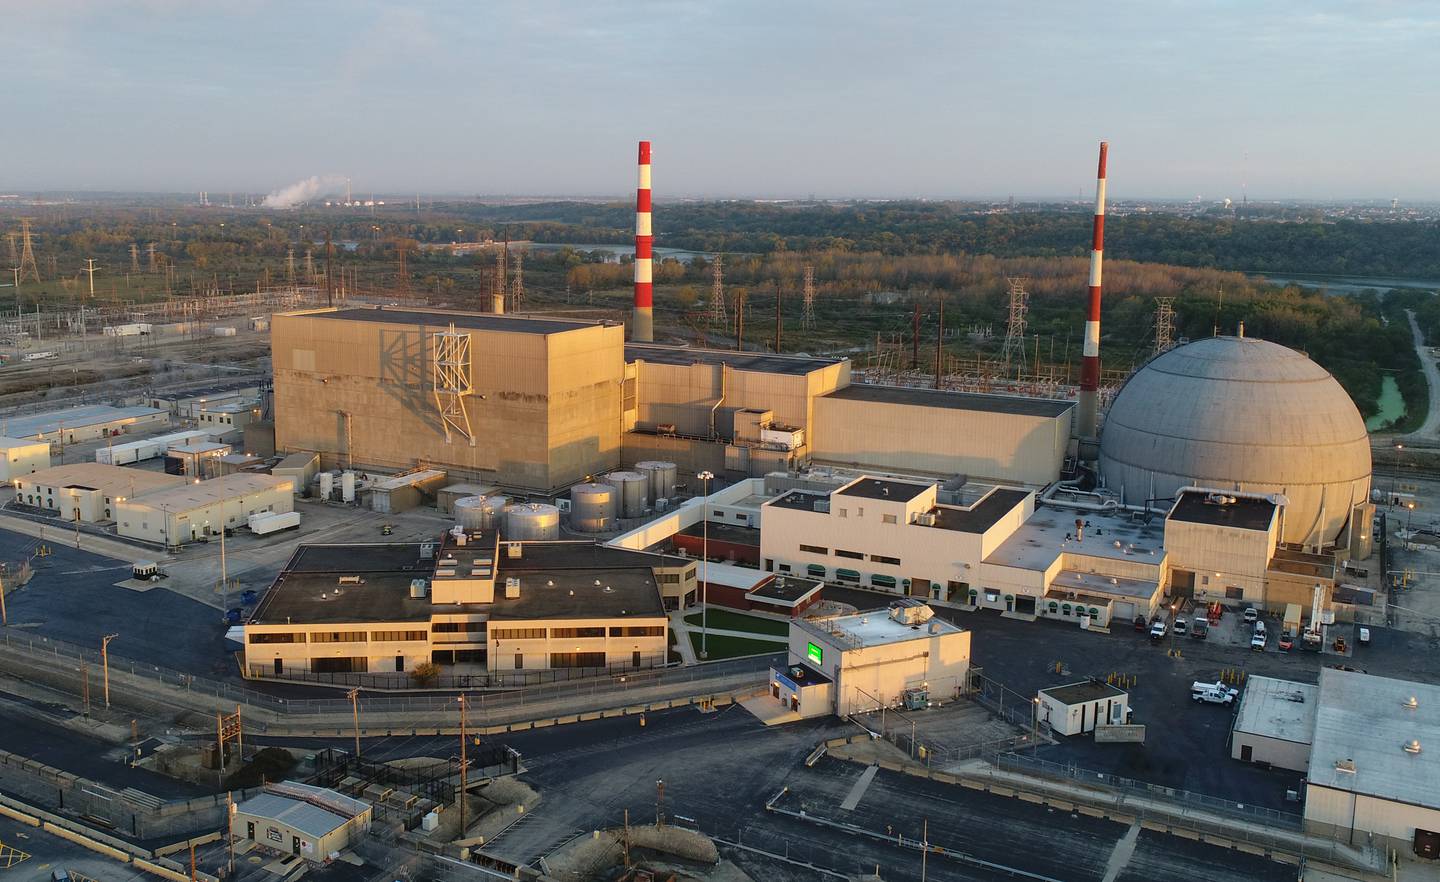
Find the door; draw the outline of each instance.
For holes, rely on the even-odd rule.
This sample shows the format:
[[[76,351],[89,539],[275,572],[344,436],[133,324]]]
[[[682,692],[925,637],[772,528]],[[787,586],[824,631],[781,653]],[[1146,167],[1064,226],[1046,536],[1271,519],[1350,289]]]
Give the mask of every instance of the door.
[[[246,828],[246,838],[252,841],[255,839],[255,823],[252,821],[247,821]]]
[[[798,696],[792,694],[790,700],[790,709],[795,712],[799,712],[799,705]]]
[[[1241,746],[1241,754],[1240,759],[1244,762],[1251,762],[1253,755],[1253,749],[1252,745],[1246,744]]]
[[[522,653],[515,653],[514,658],[514,670],[522,670],[524,667],[524,657]]]
[[[632,652],[632,666],[638,669],[641,665],[641,652],[637,650]]]
[[[298,836],[292,836],[292,855],[299,856],[301,852],[300,840]]]
[[[399,672],[403,673],[405,670],[404,655],[395,655],[395,672]]]
[[[772,682],[771,689],[771,693],[773,698],[780,699],[780,688],[778,684]]]
[[[283,667],[283,659],[278,657],[274,659],[273,666],[274,674],[278,676],[283,675],[284,672]]]

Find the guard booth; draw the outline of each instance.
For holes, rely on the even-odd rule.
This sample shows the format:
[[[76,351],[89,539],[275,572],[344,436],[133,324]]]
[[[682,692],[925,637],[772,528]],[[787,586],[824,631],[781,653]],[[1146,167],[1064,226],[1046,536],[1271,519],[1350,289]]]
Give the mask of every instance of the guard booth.
[[[829,715],[834,712],[833,680],[809,665],[798,661],[784,668],[772,668],[770,672],[770,694],[772,699],[804,718]]]
[[[1038,723],[1047,723],[1056,735],[1070,736],[1093,732],[1097,726],[1122,725],[1129,721],[1130,713],[1127,692],[1109,684],[1093,680],[1039,690],[1036,711]]]

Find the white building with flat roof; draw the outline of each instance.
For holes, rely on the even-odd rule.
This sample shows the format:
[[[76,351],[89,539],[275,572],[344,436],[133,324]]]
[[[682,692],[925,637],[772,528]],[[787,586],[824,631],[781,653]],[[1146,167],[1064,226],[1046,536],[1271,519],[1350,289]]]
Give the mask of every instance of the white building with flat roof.
[[[81,462],[55,466],[16,478],[16,502],[26,505],[58,512],[62,521],[102,522],[116,520],[119,505],[129,499],[183,485],[187,482],[183,477],[98,463]]]
[[[968,678],[971,655],[971,633],[935,616],[929,606],[916,600],[904,599],[893,602],[890,608],[825,618],[793,620],[790,630],[787,665],[771,672],[771,697],[808,717],[826,713],[844,715],[900,704],[907,689],[925,690],[932,699],[950,700],[963,692]],[[799,692],[792,669],[811,672],[806,682],[824,684],[828,703],[823,707],[807,702]]]
[[[249,516],[261,512],[293,512],[294,484],[292,479],[252,473],[233,473],[207,481],[194,482],[181,479],[178,485],[134,498],[125,498],[118,503],[117,532],[120,536],[172,546],[217,534],[223,529],[244,526]]]
[[[63,444],[71,444],[124,433],[152,431],[169,426],[169,413],[152,407],[116,407],[105,405],[86,405],[23,416],[16,416],[0,421],[0,436],[51,441]]]
[[[1311,684],[1253,675],[1246,679],[1232,731],[1232,759],[1303,772],[1309,764],[1317,714],[1319,686]]]
[[[17,478],[50,467],[50,442],[4,437],[0,437],[0,482],[8,484]]]
[[[1440,847],[1440,686],[1325,668],[1321,669],[1314,733],[1306,779],[1304,822],[1308,832],[1323,833],[1356,845],[1373,840],[1404,851],[1421,844]]]

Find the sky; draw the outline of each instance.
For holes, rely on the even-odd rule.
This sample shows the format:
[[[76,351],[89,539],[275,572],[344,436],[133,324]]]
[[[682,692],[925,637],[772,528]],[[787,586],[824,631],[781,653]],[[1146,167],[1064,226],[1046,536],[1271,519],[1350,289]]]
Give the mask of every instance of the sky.
[[[38,189],[269,192],[310,176],[351,178],[356,194],[618,195],[634,187],[635,141],[653,141],[655,197],[1091,198],[1098,141],[1109,140],[1111,199],[1163,197],[1440,200],[1440,3],[1279,0],[1105,2],[925,0],[550,0],[463,2],[100,0],[0,0],[0,50],[7,76],[0,98],[0,193]]]

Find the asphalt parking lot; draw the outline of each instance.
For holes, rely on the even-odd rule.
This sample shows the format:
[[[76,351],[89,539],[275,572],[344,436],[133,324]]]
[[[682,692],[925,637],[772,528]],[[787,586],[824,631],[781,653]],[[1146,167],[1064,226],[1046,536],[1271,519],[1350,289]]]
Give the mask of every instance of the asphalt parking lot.
[[[1266,652],[1250,651],[1247,631],[1242,642],[1236,613],[1226,612],[1217,639],[1173,638],[1180,657],[1170,657],[1171,637],[1156,643],[1124,623],[1107,635],[1045,620],[1030,622],[1006,619],[991,611],[970,613],[936,607],[938,614],[972,631],[972,660],[989,677],[1025,696],[1041,688],[1119,674],[1135,677],[1131,694],[1134,722],[1148,725],[1145,744],[1096,744],[1090,737],[1061,738],[1057,745],[1038,747],[1040,758],[1263,807],[1298,813],[1299,807],[1285,796],[1300,781],[1301,774],[1248,766],[1230,758],[1229,735],[1235,709],[1192,702],[1189,687],[1195,680],[1214,681],[1226,670],[1314,683],[1323,664],[1346,664],[1378,675],[1440,683],[1440,639],[1414,632],[1375,628],[1371,646],[1356,648],[1352,658],[1298,651],[1283,653],[1275,649],[1279,622],[1271,620]],[[827,586],[824,597],[868,610],[886,605],[887,596]],[[1235,632],[1227,639],[1226,625]]]
[[[67,840],[5,818],[0,818],[0,841],[6,849],[15,849],[18,853],[0,850],[0,877],[7,882],[50,882],[52,872],[57,869],[73,871],[104,882],[125,882],[148,878],[145,874],[117,861],[112,861]]]

